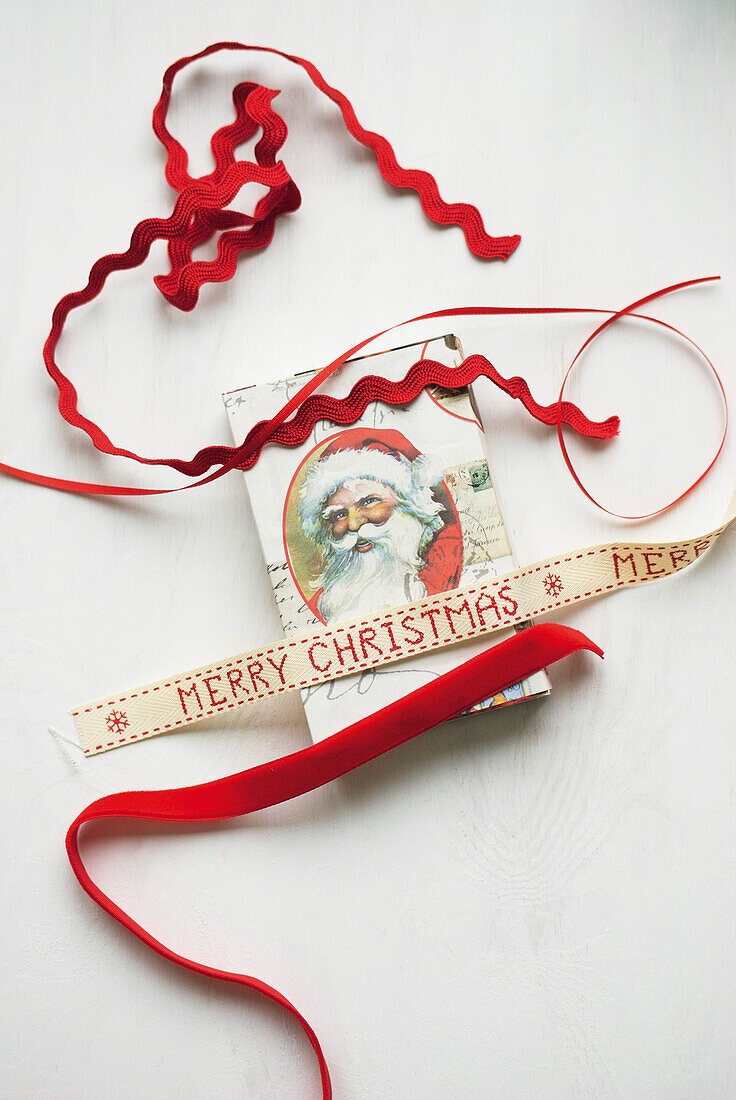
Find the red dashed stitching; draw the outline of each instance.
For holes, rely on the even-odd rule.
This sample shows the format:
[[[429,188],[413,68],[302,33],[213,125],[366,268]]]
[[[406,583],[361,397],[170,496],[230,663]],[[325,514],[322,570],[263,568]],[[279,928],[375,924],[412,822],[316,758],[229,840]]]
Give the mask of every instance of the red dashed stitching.
[[[235,658],[218,666],[210,666],[194,674],[187,674],[176,679],[87,708],[82,712],[73,712],[74,716],[122,703],[130,699],[177,685],[236,665],[240,665],[247,659],[252,660],[282,652],[287,648],[304,645],[306,643],[335,637],[357,627],[379,624],[386,619],[386,611],[381,615],[349,625],[336,627],[329,631],[307,636],[299,641],[290,641],[278,644],[266,650],[262,650]],[[664,550],[685,549],[693,543],[692,542],[660,545],[637,546],[608,545],[580,552],[573,557],[562,558],[523,569],[513,575],[497,578],[492,585],[485,584],[462,591],[465,598],[489,592],[490,588],[513,583],[560,565],[599,554],[619,553],[624,551],[642,553]],[[446,602],[444,598],[453,593],[444,593],[422,606],[425,610]],[[533,613],[527,613],[520,618],[516,617],[496,623],[496,628],[529,618]],[[597,594],[605,590],[610,590],[610,585],[563,602],[571,602]],[[340,675],[347,674],[362,666],[356,664],[351,670],[343,669]],[[544,613],[552,607],[561,605],[557,603],[535,613]],[[691,562],[680,564],[674,571],[687,567]],[[464,640],[459,636],[453,635],[453,641]],[[637,581],[647,579],[636,577]],[[254,698],[264,698],[263,694]]]
[[[188,674],[176,679],[71,713],[75,717],[185,682],[243,663],[247,659],[251,660],[283,652],[286,648],[301,647],[306,643],[335,637],[357,627],[386,623],[387,612],[375,617],[297,640],[288,641],[270,648],[241,656],[219,666],[211,666],[193,674]],[[401,660],[428,649],[480,636],[568,604],[623,586],[655,579],[664,574],[654,574],[633,577],[548,604],[534,612],[525,612],[497,622],[492,630],[479,632],[474,629],[469,633],[452,635],[449,639],[436,638],[422,645],[405,644],[408,648],[388,651],[394,654],[392,661]],[[595,555],[628,552],[641,553],[687,549],[692,545],[692,540],[685,543],[671,543],[662,545],[630,546],[609,545],[581,552],[577,555],[526,568],[513,575],[497,578],[493,583],[462,590],[463,598],[488,593],[492,588],[513,583],[560,565]],[[232,703],[224,704],[197,715],[198,719],[293,689],[324,681],[320,675],[297,683],[257,694]],[[179,721],[136,733],[83,750],[87,754],[188,724],[194,716],[190,716]],[[341,677],[382,663],[365,661],[339,670],[333,678]],[[425,610],[444,604],[448,598],[459,593],[444,593],[420,606]],[[690,565],[691,561],[677,564],[672,571],[676,572]],[[724,531],[726,526],[719,528],[711,540]]]

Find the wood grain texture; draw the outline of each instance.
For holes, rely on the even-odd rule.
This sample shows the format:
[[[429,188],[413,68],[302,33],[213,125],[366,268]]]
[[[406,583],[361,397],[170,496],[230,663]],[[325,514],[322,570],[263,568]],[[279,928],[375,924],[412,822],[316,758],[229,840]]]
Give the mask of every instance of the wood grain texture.
[[[138,218],[168,212],[171,200],[148,119],[167,63],[220,37],[272,44],[313,59],[352,99],[361,122],[387,134],[401,162],[431,170],[445,198],[478,204],[490,233],[522,233],[522,243],[508,264],[485,265],[469,256],[459,232],[430,227],[412,197],[392,195],[304,78],[273,60],[223,58],[181,82],[170,123],[204,172],[209,133],[231,117],[230,87],[249,77],[276,88],[291,131],[283,155],[304,194],[303,208],[280,226],[271,249],[244,262],[232,283],[206,288],[193,315],[170,311],[150,281],[165,265],[161,249],[142,270],[120,278],[68,328],[59,353],[89,410],[115,440],[152,453],[188,453],[228,435],[219,393],[324,364],[363,336],[405,316],[456,303],[618,306],[677,278],[722,273],[722,284],[665,301],[658,312],[706,346],[736,395],[736,15],[722,0],[563,0],[559,3],[296,4],[80,3],[63,6],[38,1],[6,9],[0,70],[3,170],[0,416],[3,460],[89,480],[132,478],[136,471],[90,453],[59,421],[39,353],[56,299],[82,282],[97,255],[124,246]],[[343,1100],[731,1098],[736,1088],[734,954],[734,537],[725,535],[702,569],[565,614],[607,651],[602,666],[575,659],[553,671],[553,694],[544,702],[449,724],[331,786],[238,827],[146,830],[90,843],[90,867],[138,919],[182,953],[260,975],[285,991],[318,1030]],[[0,898],[5,970],[0,1092],[24,1098],[242,1097],[251,1100],[317,1097],[318,1078],[305,1041],[270,1005],[175,973],[98,914],[77,888],[63,858],[62,832],[84,803],[109,790],[190,783],[230,772],[309,742],[298,701],[281,700],[128,750],[85,761],[47,735],[48,724],[69,737],[71,703],[276,638],[279,626],[240,477],[154,503],[79,500],[0,482],[3,887]],[[645,511],[692,477],[717,438],[717,394],[685,349],[627,323],[592,350],[569,394],[593,417],[620,412],[623,432],[612,448],[574,444],[583,472],[610,506]],[[552,437],[490,388],[481,392],[489,453],[520,562],[621,536],[622,527],[593,512],[566,477]],[[486,354],[503,374],[523,373],[540,400],[554,401],[564,366],[586,333],[584,321],[464,324],[463,347]],[[636,541],[682,538],[719,520],[732,489],[736,449],[731,441],[712,479],[673,514],[636,528]]]

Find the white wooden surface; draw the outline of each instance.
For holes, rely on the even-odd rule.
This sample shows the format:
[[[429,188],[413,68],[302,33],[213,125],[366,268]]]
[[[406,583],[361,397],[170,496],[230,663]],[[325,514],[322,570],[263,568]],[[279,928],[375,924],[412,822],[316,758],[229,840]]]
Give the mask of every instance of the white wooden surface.
[[[243,263],[233,283],[206,289],[193,315],[170,310],[150,283],[165,261],[162,247],[144,269],[115,279],[102,299],[72,321],[59,353],[90,411],[117,440],[152,454],[185,454],[228,435],[220,391],[321,364],[367,333],[425,309],[463,303],[620,305],[671,280],[720,272],[723,283],[665,301],[656,310],[706,345],[736,396],[735,13],[725,0],[387,4],[287,3],[35,3],[4,5],[0,74],[3,164],[0,415],[3,460],[62,475],[164,485],[165,477],[101,459],[59,421],[39,356],[54,302],[82,282],[97,255],[124,247],[136,220],[171,208],[149,119],[167,63],[220,37],[277,45],[313,59],[353,99],[361,120],[392,138],[401,162],[433,171],[446,198],[478,203],[492,232],[522,232],[523,244],[507,265],[484,265],[469,256],[460,233],[430,227],[413,197],[392,194],[304,76],[276,59],[227,57],[182,80],[170,120],[204,172],[209,133],[231,116],[230,86],[247,77],[278,87],[291,131],[284,157],[303,191],[303,210],[280,225],[269,251]],[[554,693],[548,701],[443,727],[321,791],[240,825],[185,830],[143,827],[88,843],[90,863],[107,889],[146,926],[185,955],[263,976],[291,997],[318,1030],[343,1100],[473,1098],[730,1098],[736,1089],[734,959],[734,540],[731,535],[688,575],[565,615],[604,646],[607,660],[574,659],[553,670]],[[308,743],[296,699],[88,761],[63,753],[46,726],[70,737],[69,704],[275,637],[277,621],[240,479],[234,475],[207,489],[150,502],[81,500],[2,480],[2,560],[2,1028],[0,1092],[13,1098],[317,1097],[316,1064],[299,1030],[261,998],[196,980],[159,961],[94,907],[74,883],[62,849],[65,826],[89,799],[115,789],[183,784],[225,774]],[[718,435],[717,396],[701,365],[676,344],[628,323],[589,354],[574,393],[592,414],[621,413],[624,431],[611,448],[575,446],[588,479],[612,506],[644,511],[694,474]],[[590,508],[566,476],[553,438],[487,387],[488,446],[521,560],[619,535],[622,526]],[[467,350],[485,352],[504,373],[525,373],[543,399],[554,400],[563,368],[589,327],[580,321],[456,324]],[[719,520],[734,484],[733,442],[712,477],[684,506],[639,531],[679,537]]]

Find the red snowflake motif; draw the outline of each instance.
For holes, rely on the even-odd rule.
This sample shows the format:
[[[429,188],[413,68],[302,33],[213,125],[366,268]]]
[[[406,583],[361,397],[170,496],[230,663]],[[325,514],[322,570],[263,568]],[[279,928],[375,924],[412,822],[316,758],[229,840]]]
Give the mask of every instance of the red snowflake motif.
[[[563,590],[564,586],[559,575],[550,573],[547,574],[544,580],[544,586],[548,595],[555,598],[559,596]]]
[[[106,720],[109,731],[114,734],[121,734],[130,724],[125,712],[113,710],[107,715]]]

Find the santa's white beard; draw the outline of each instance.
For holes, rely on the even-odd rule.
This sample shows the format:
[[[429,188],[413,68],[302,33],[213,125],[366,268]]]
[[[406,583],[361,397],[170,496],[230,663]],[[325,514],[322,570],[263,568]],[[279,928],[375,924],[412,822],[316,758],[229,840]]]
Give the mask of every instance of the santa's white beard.
[[[397,509],[385,524],[380,525],[364,524],[357,533],[349,532],[339,541],[330,541],[325,548],[327,565],[322,577],[323,589],[318,601],[318,609],[325,622],[339,621],[402,604],[426,595],[426,589],[416,572],[424,565],[418,551],[426,527],[420,520]],[[373,544],[370,550],[361,552],[354,548],[359,538],[368,540]]]

